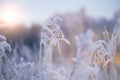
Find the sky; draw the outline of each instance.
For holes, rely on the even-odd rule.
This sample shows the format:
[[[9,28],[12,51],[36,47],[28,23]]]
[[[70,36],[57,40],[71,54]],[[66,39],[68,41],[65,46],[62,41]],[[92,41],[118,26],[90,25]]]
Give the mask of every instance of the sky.
[[[20,13],[21,17],[19,21],[27,23],[36,22],[41,22],[41,23],[45,21],[47,19],[52,16],[56,13],[60,13],[63,14],[69,12],[76,12],[80,10],[80,9],[84,7],[86,10],[88,15],[93,17],[97,18],[101,17],[112,18],[114,13],[119,9],[120,9],[120,0],[0,0],[0,8],[0,12],[2,11],[1,9],[5,7],[2,7],[8,5],[13,5],[15,9],[16,8],[18,12],[19,15]]]

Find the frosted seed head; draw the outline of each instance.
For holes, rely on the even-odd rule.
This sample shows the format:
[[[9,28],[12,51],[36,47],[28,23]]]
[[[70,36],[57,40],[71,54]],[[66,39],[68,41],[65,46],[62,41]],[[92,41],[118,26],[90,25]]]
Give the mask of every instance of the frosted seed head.
[[[43,27],[43,30],[41,32],[41,41],[45,44],[54,46],[61,41],[63,41],[68,44],[70,44],[70,43],[64,36],[63,32],[62,32],[58,23],[62,21],[62,19],[61,18],[57,16],[58,17],[54,17],[48,20]],[[58,47],[58,46],[57,45],[57,47]]]
[[[105,32],[104,30],[103,35],[106,42],[109,42],[109,33],[104,25]]]
[[[57,24],[63,21],[63,19],[58,16],[55,16],[57,17],[53,18],[53,22]]]

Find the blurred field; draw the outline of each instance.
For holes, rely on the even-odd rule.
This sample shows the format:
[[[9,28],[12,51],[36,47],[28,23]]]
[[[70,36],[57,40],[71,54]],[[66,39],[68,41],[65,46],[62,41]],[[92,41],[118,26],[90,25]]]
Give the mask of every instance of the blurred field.
[[[82,80],[93,80],[91,79],[99,80],[103,80],[100,78],[105,78],[105,80],[114,80],[113,79],[109,77],[113,77],[114,73],[118,74],[116,80],[119,80],[120,70],[120,46],[118,46],[117,50],[116,55],[112,57],[115,67],[111,66],[113,67],[106,68],[109,64],[105,64],[105,67],[102,65],[106,62],[103,62],[104,60],[99,61],[100,64],[95,67],[94,68],[94,64],[87,62],[88,57],[86,57],[86,61],[84,62],[83,56],[87,54],[89,54],[91,48],[91,44],[98,40],[104,40],[104,36],[103,34],[104,30],[104,26],[108,31],[110,36],[109,37],[111,38],[115,24],[120,17],[120,6],[115,1],[116,5],[115,8],[113,4],[108,2],[106,3],[101,2],[100,5],[98,2],[94,1],[96,4],[96,6],[93,6],[92,0],[90,4],[87,1],[80,2],[87,6],[81,6],[82,4],[81,5],[80,3],[80,8],[75,8],[78,7],[77,1],[73,2],[74,1],[66,1],[62,2],[56,4],[56,1],[52,2],[51,1],[49,5],[47,1],[39,4],[40,3],[34,2],[36,1],[31,1],[30,4],[26,5],[27,1],[18,2],[16,1],[12,3],[18,3],[21,5],[25,5],[28,7],[18,7],[16,6],[17,4],[12,5],[5,2],[1,0],[0,3],[0,34],[5,36],[7,40],[4,41],[11,45],[12,51],[5,50],[6,56],[7,54],[8,60],[5,56],[0,57],[1,61],[0,65],[0,80],[9,80],[10,77],[13,80],[15,79],[11,77],[15,74],[10,72],[12,72],[11,68],[9,68],[10,64],[12,64],[14,68],[18,68],[30,78],[34,76],[35,76],[36,79],[30,79],[32,80],[39,80],[38,76],[42,74],[42,71],[47,70],[50,72],[48,73],[46,72],[48,78],[47,80],[52,77],[58,78],[60,79],[49,79],[52,80],[79,80],[81,76]],[[60,53],[58,48],[58,42],[56,46],[52,44],[51,48],[48,48],[49,45],[45,46],[43,43],[41,47],[40,44],[42,41],[41,34],[42,30],[44,33],[44,27],[47,26],[52,30],[53,29],[54,37],[57,41],[58,38],[64,38],[70,42],[70,45],[64,43],[66,42],[62,41],[60,43],[59,42],[61,51]],[[50,62],[51,61],[51,63],[48,67],[48,69],[44,68],[40,68],[43,63],[46,63],[41,59],[40,58],[40,52],[41,54],[41,58],[43,58],[47,56],[46,61]],[[47,25],[43,24],[50,20],[55,16],[59,16],[59,17],[64,20],[60,23],[55,22],[54,20],[50,22]],[[75,39],[75,35],[80,37],[80,39],[77,44]],[[52,34],[51,35],[48,28],[49,33],[47,37],[50,37]],[[33,74],[27,75],[27,73],[31,73],[33,69]],[[93,59],[93,63],[96,61],[97,64],[97,59]],[[111,6],[110,10],[105,9],[110,6]],[[41,74],[37,74],[39,70],[41,70]],[[48,51],[48,56],[44,53]],[[58,34],[62,34],[62,36],[58,36]],[[71,9],[66,11],[64,9]],[[54,31],[58,30],[59,32],[54,32]],[[53,66],[50,70],[49,67]],[[89,12],[93,10],[95,12]],[[60,27],[59,29],[58,25],[59,23]],[[77,54],[79,51],[79,57]],[[40,63],[40,59],[41,61],[41,65],[39,65]],[[95,74],[99,72],[99,75]],[[45,80],[42,77],[41,80]],[[108,60],[105,57],[106,61]],[[67,2],[71,2],[70,4]],[[101,14],[101,16],[97,15]],[[46,32],[47,34],[47,30],[46,28]],[[32,69],[32,70],[28,70],[28,69]],[[118,70],[118,72],[114,71]],[[106,77],[107,74],[108,79]],[[98,79],[94,78],[98,77]],[[86,4],[83,3],[87,2]],[[1,78],[4,77],[5,79]],[[62,5],[59,4],[62,3]],[[78,77],[78,79],[75,78]],[[43,20],[46,19],[45,21]],[[57,29],[56,27],[57,24]],[[91,32],[88,31],[90,30]],[[45,37],[47,36],[42,36]],[[77,58],[76,55],[78,56]],[[87,65],[85,64],[88,63]],[[20,68],[22,67],[23,69]],[[19,75],[19,70],[18,73]],[[74,77],[73,79],[71,78]],[[49,60],[50,57],[50,61]]]

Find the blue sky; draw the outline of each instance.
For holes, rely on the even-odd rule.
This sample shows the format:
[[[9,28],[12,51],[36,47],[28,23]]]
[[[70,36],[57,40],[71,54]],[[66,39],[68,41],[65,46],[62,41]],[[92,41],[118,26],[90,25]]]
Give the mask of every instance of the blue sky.
[[[111,18],[115,12],[116,11],[119,9],[120,9],[120,0],[0,0],[0,8],[2,5],[9,4],[15,5],[20,8],[23,14],[23,19],[21,21],[30,23],[31,22],[35,21],[39,22],[43,22],[44,21],[48,18],[56,13],[60,13],[75,12],[79,11],[82,7],[85,7],[86,10],[88,15],[89,15],[96,18],[101,17]]]

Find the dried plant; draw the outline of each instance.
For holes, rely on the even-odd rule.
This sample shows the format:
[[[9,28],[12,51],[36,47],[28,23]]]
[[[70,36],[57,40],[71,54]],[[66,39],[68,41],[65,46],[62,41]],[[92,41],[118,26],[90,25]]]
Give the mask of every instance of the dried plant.
[[[89,30],[84,34],[79,35],[81,36],[76,36],[75,39],[77,47],[77,53],[75,57],[73,59],[73,66],[70,76],[70,80],[96,80],[96,76],[98,71],[99,70],[96,66],[92,67],[90,59],[90,55],[92,54],[88,53],[91,51],[91,47],[93,47],[93,40],[94,34],[92,30],[91,29],[87,29]]]
[[[103,32],[104,38],[104,40],[99,40],[93,43],[91,44],[93,45],[87,45],[87,47],[84,53],[84,49],[82,52],[82,49],[84,45],[80,46],[78,44],[78,51],[80,51],[76,54],[78,55],[74,58],[75,65],[73,69],[72,76],[71,80],[77,79],[78,80],[100,80],[99,76],[100,75],[101,75],[100,70],[103,70],[103,73],[106,75],[103,75],[102,79],[107,80],[118,80],[117,77],[117,71],[115,67],[114,58],[114,57],[116,53],[117,47],[120,43],[119,40],[120,42],[120,21],[119,19],[115,26],[111,38],[110,37],[108,32],[106,28],[105,27],[105,32]],[[81,36],[79,40],[78,36],[76,39],[77,39],[77,44],[81,43],[80,44],[80,45],[82,44],[81,41]],[[76,71],[81,71],[82,74],[81,74],[78,72]],[[86,76],[87,77],[83,76],[85,72]],[[85,34],[84,36],[86,37]],[[86,41],[85,43],[87,43]],[[74,75],[73,73],[74,71]],[[98,74],[99,72],[99,75]]]
[[[41,38],[40,47],[39,60],[39,64],[41,71],[40,70],[41,74],[41,77],[44,75],[42,75],[43,73],[48,74],[46,73],[45,72],[47,72],[47,70],[50,70],[51,72],[52,66],[52,55],[53,51],[52,53],[54,47],[57,47],[58,51],[61,52],[60,47],[60,42],[62,41],[68,44],[70,44],[70,43],[64,36],[64,35],[61,30],[59,24],[62,20],[61,18],[57,17],[53,18],[52,18],[47,21],[43,27],[41,33]],[[43,45],[44,49],[42,47]],[[44,80],[43,77],[42,80]],[[42,71],[44,70],[44,72]],[[42,53],[43,52],[45,53]]]
[[[34,78],[36,77],[36,79],[37,80],[37,76],[34,75],[34,70],[35,66],[33,61],[33,63],[29,62],[24,62],[23,58],[21,58],[21,62],[19,64],[15,64],[15,70],[20,80],[35,80]]]
[[[105,72],[105,80],[117,80],[117,76],[116,78],[117,72],[115,71],[117,71],[115,67],[114,58],[115,55],[117,51],[117,47],[120,43],[119,41],[120,37],[119,33],[120,35],[120,20],[118,20],[114,28],[113,33],[111,37],[111,40],[108,32],[105,28],[105,32],[103,33],[105,40],[99,40],[95,42],[95,46],[92,60],[94,60],[92,61],[96,60],[96,62],[92,64],[96,64],[96,63],[101,65],[103,68]]]
[[[17,75],[14,69],[14,67],[10,60],[5,53],[5,49],[6,49],[11,52],[11,47],[10,46],[6,41],[6,37],[2,35],[0,35],[0,71],[1,77],[3,77],[1,71],[2,61],[3,63],[2,58],[3,57],[5,57],[9,63],[11,67],[11,69],[14,74],[16,78],[16,80],[19,80]]]
[[[9,63],[11,68],[10,68],[13,74],[9,74],[9,75],[13,75],[7,78],[9,78],[9,80],[119,80],[117,73],[116,64],[115,66],[114,57],[116,55],[117,47],[120,43],[120,21],[119,19],[115,26],[111,37],[109,34],[109,33],[105,27],[105,31],[103,32],[104,40],[98,40],[94,42],[93,39],[94,35],[95,35],[93,31],[90,29],[88,29],[86,33],[84,33],[79,36],[75,36],[75,39],[77,47],[77,52],[75,57],[73,57],[73,64],[70,64],[69,66],[73,65],[72,66],[71,71],[66,71],[66,70],[63,64],[58,68],[54,65],[52,60],[53,58],[53,49],[58,49],[58,52],[61,53],[61,47],[62,43],[60,42],[64,42],[70,45],[70,43],[65,37],[61,29],[59,23],[63,20],[59,17],[55,17],[50,19],[43,25],[40,35],[41,33],[40,42],[40,50],[39,54],[38,63],[33,61],[34,62],[27,62],[27,59],[25,62],[23,58],[20,59],[20,62],[14,61],[15,59],[16,61],[18,57],[19,58],[18,54],[15,54],[13,60],[14,63],[15,64],[13,64],[5,53],[5,50],[11,51],[11,47],[10,46],[7,42],[5,37],[2,35],[0,35],[0,80],[6,80],[3,75],[1,69],[2,69],[3,61],[3,56]],[[21,54],[23,50],[26,54],[23,55],[23,57],[26,56],[26,59],[30,58],[31,60],[33,56],[29,55],[30,51],[24,46],[21,50]],[[14,50],[14,53],[17,53],[16,50]],[[15,77],[13,76],[14,75],[15,75]]]

